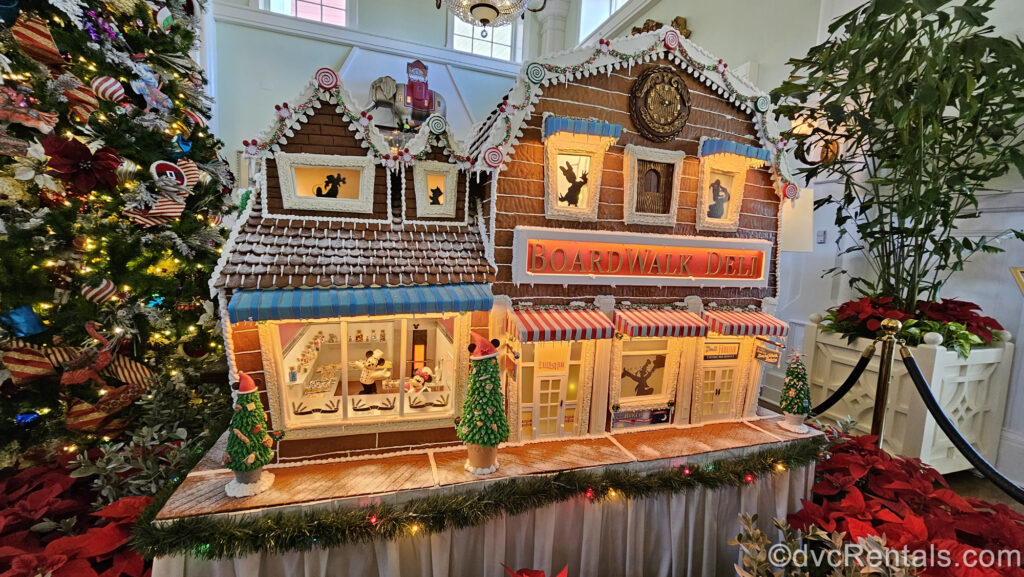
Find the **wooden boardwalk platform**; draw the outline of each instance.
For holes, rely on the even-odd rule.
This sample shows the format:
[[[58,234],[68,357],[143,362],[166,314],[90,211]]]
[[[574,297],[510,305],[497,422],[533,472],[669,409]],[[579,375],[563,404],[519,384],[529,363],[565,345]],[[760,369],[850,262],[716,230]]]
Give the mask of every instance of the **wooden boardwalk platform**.
[[[402,501],[427,495],[435,491],[466,490],[503,478],[614,466],[647,469],[679,465],[686,461],[705,462],[775,444],[804,439],[820,434],[817,430],[801,436],[778,426],[783,419],[775,414],[744,421],[615,433],[583,438],[546,440],[501,446],[498,457],[500,469],[489,477],[478,477],[463,470],[467,452],[464,447],[458,447],[355,458],[337,461],[267,466],[276,477],[272,487],[262,494],[245,498],[232,498],[225,495],[224,487],[233,477],[233,473],[218,464],[227,439],[223,436],[189,474],[157,516],[157,522],[199,515],[230,514],[310,506],[363,505],[382,500]]]

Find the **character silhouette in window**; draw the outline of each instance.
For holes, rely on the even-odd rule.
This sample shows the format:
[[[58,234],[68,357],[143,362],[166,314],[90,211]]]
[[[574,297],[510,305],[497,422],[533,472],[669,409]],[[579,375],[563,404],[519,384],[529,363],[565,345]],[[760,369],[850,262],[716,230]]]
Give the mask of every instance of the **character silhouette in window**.
[[[649,383],[649,381],[654,372],[665,366],[665,355],[659,355],[652,359],[648,358],[640,368],[634,371],[627,368],[623,368],[621,377],[633,380],[636,384],[634,391],[636,396],[646,396],[654,394],[655,390]]]
[[[439,187],[435,187],[430,190],[430,195],[428,199],[430,205],[439,206],[443,204],[443,190]]]
[[[340,186],[346,183],[346,178],[340,174],[328,175],[325,180],[323,187],[318,186],[315,191],[315,197],[332,198],[336,198],[339,196]],[[326,193],[322,188],[327,188]]]
[[[726,209],[729,202],[729,193],[727,188],[721,184],[720,179],[716,179],[710,186],[712,204],[708,207],[707,216],[710,219],[720,219],[724,218]]]
[[[565,166],[559,168],[569,185],[564,195],[559,195],[559,201],[564,202],[570,206],[578,207],[581,197],[583,187],[588,183],[588,172],[583,172],[581,176],[577,179],[574,169],[570,163],[566,161]]]

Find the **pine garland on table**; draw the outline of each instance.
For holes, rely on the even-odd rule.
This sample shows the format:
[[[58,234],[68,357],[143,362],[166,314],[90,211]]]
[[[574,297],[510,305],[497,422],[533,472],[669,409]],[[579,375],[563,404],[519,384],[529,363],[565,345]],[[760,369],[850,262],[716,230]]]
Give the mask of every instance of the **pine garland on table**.
[[[811,405],[810,392],[807,376],[807,370],[801,354],[793,353],[789,357],[789,363],[786,370],[785,377],[780,398],[780,407],[783,412],[798,415],[809,415],[812,409]]]
[[[401,505],[381,504],[358,508],[314,508],[284,513],[229,516],[200,516],[154,523],[155,517],[174,491],[174,487],[167,487],[139,518],[133,536],[133,547],[148,558],[173,555],[186,555],[201,559],[239,557],[258,552],[275,554],[332,547],[477,526],[504,515],[515,515],[544,506],[576,498],[596,499],[617,498],[637,499],[660,494],[672,494],[700,487],[712,488],[745,486],[763,477],[806,466],[824,458],[831,442],[822,435],[810,439],[772,446],[740,457],[643,473],[617,468],[597,472],[577,470],[550,475],[517,477],[486,485],[482,490],[437,495],[409,501]]]

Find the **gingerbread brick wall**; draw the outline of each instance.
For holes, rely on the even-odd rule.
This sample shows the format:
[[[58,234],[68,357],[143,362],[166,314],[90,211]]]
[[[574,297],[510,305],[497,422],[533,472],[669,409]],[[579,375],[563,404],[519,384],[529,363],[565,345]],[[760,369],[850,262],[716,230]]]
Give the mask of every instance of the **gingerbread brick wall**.
[[[775,263],[771,264],[768,288],[730,288],[606,286],[513,285],[511,268],[513,236],[516,225],[571,229],[763,239],[773,242],[776,252],[779,203],[768,169],[748,170],[738,232],[697,231],[696,214],[699,167],[698,148],[701,137],[721,138],[760,147],[752,117],[711,91],[708,87],[683,71],[691,97],[691,110],[687,125],[676,138],[664,143],[650,142],[638,134],[629,116],[629,92],[636,77],[652,66],[671,64],[664,60],[652,63],[581,79],[567,85],[557,84],[545,87],[531,117],[522,127],[522,134],[513,154],[508,159],[507,170],[500,173],[496,197],[495,256],[499,266],[494,292],[538,304],[565,304],[573,300],[588,300],[599,295],[612,295],[619,299],[641,302],[673,302],[696,293],[706,301],[741,306],[760,303],[761,298],[774,295],[777,275]],[[623,126],[622,135],[604,156],[597,222],[581,222],[547,219],[544,208],[544,153],[541,125],[545,111],[556,115],[589,118],[594,117]],[[674,227],[635,225],[626,225],[624,219],[624,149],[627,144],[684,151],[686,155],[681,176],[677,223]]]
[[[281,146],[281,151],[288,153],[305,153],[364,157],[368,152],[355,137],[354,132],[349,129],[350,122],[344,117],[336,112],[333,106],[325,105],[319,109],[303,124],[294,129],[295,135],[287,138],[287,144]],[[387,190],[387,170],[376,164],[375,169],[374,192],[373,198],[374,208],[373,213],[345,213],[329,211],[286,210],[283,206],[277,166],[273,160],[268,159],[266,164],[267,184],[267,205],[272,214],[285,214],[301,216],[325,216],[349,218],[390,220],[390,201]]]
[[[456,214],[455,218],[438,217],[434,216],[419,218],[417,214],[416,197],[414,181],[415,179],[413,167],[408,167],[405,172],[405,220],[412,221],[419,220],[465,222],[466,214],[465,210],[466,184],[466,173],[460,170],[458,174],[456,193]],[[424,158],[425,160],[449,163],[450,159],[444,151],[436,146],[432,146]]]

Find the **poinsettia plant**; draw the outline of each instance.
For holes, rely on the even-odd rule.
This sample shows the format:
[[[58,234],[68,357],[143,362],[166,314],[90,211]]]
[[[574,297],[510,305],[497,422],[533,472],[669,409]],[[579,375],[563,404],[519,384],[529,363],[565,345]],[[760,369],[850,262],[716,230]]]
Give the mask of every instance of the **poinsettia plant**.
[[[914,314],[910,314],[897,307],[893,297],[874,297],[867,296],[841,304],[827,311],[820,324],[822,331],[842,334],[852,343],[858,338],[874,338],[882,335],[881,322],[886,319],[899,320],[903,326],[897,337],[905,340],[911,345],[920,345],[926,333],[935,332],[942,336],[944,345],[954,350],[965,359],[973,346],[989,344],[999,340],[999,332],[1004,328],[994,318],[982,315],[980,307],[975,303],[954,299],[943,299],[938,302],[918,301]]]
[[[830,449],[830,456],[817,465],[817,483],[811,490],[819,502],[803,501],[803,509],[789,516],[789,523],[801,530],[819,529],[829,532],[844,532],[851,543],[868,536],[884,537],[888,548],[912,552],[938,552],[952,561],[951,566],[943,567],[933,558],[921,574],[931,577],[1024,577],[1024,568],[998,559],[992,567],[971,567],[961,561],[976,559],[981,551],[1024,551],[1024,517],[1007,506],[957,495],[938,472],[916,459],[895,457],[876,447],[876,437],[867,436],[845,437]]]

